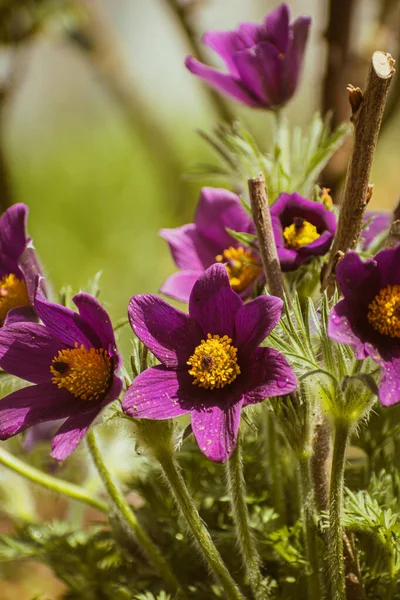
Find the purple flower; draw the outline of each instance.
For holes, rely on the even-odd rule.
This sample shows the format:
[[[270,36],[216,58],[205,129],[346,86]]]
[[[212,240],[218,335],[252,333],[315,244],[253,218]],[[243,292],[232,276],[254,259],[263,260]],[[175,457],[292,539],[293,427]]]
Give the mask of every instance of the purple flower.
[[[259,402],[268,397],[288,394],[296,388],[296,378],[285,358],[276,350],[259,346],[279,321],[282,310],[282,301],[275,297],[259,296],[245,305],[237,293],[232,290],[226,270],[222,265],[214,264],[199,277],[192,290],[189,303],[189,315],[175,309],[154,295],[138,295],[131,299],[128,312],[133,331],[160,361],[160,365],[148,369],[138,376],[125,394],[122,405],[125,412],[132,417],[159,420],[174,418],[190,412],[192,430],[202,452],[211,460],[225,462],[235,449],[242,407]]]
[[[330,248],[336,229],[336,218],[333,212],[325,208],[323,204],[305,199],[296,193],[290,194],[282,193],[271,207],[272,222],[275,240],[282,270],[287,271],[296,269],[310,257],[324,255]]]
[[[242,206],[237,195],[224,189],[210,188],[203,188],[201,194],[195,217],[195,223],[186,225],[173,229],[161,229],[160,234],[169,244],[173,259],[181,271],[167,278],[160,291],[166,295],[183,302],[188,302],[193,285],[204,270],[216,262],[221,262],[225,264],[233,289],[245,297],[250,295],[255,282],[263,275],[258,255],[248,248],[242,245],[227,233],[226,227],[239,232],[254,233],[254,226],[250,217]]]
[[[241,103],[252,107],[274,109],[281,107],[287,103],[294,94],[298,85],[311,21],[310,17],[300,17],[289,25],[290,14],[288,5],[283,4],[266,16],[262,25],[245,22],[241,24],[237,30],[227,32],[211,31],[204,35],[203,42],[218,54],[223,60],[229,72],[224,73],[203,64],[191,56],[186,59],[186,67],[194,74],[199,76],[217,90],[231,96]]]
[[[360,236],[362,241],[362,250],[366,251],[375,239],[382,233],[390,228],[391,223],[393,219],[393,214],[388,212],[383,212],[375,211],[375,212],[367,212],[364,219],[364,223],[371,221],[362,231]]]
[[[117,350],[112,325],[108,314],[95,298],[85,293],[78,294],[73,299],[79,314],[68,308],[49,302],[38,292],[35,299],[35,309],[43,324],[33,323],[13,323],[0,329],[0,366],[7,372],[35,384],[12,393],[0,401],[0,439],[5,440],[38,423],[60,419],[66,419],[53,438],[51,457],[63,461],[76,447],[103,407],[119,396],[122,388],[122,381],[116,374],[120,366],[120,357]]]
[[[380,401],[386,406],[400,402],[400,245],[395,248],[381,251],[373,258],[363,261],[356,252],[349,252],[339,263],[336,270],[336,277],[344,298],[335,305],[330,316],[328,331],[330,337],[339,342],[348,344],[354,348],[356,357],[361,360],[369,356],[381,366],[383,371],[379,389]]]
[[[28,208],[23,204],[16,204],[6,210],[0,219],[0,326],[17,321],[33,320],[37,317],[32,309],[36,278],[40,271],[39,265],[32,244],[32,240],[26,236],[26,227]]]

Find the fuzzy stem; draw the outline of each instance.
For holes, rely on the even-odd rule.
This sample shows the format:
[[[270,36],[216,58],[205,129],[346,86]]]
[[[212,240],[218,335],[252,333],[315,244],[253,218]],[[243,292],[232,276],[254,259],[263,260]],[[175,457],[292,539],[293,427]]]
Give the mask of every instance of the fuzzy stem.
[[[299,473],[301,497],[301,508],[306,554],[309,567],[309,571],[307,579],[308,591],[308,600],[320,600],[322,596],[320,580],[320,565],[318,547],[317,529],[315,517],[315,504],[310,469],[310,460],[309,456],[304,454],[299,459]]]
[[[135,514],[132,509],[125,500],[121,492],[114,481],[104,462],[97,443],[95,431],[94,433],[93,427],[86,436],[88,448],[101,480],[108,493],[111,502],[117,514],[128,531],[133,532],[135,539],[148,558],[150,563],[155,567],[162,579],[172,592],[179,595],[181,588],[179,583],[161,554],[139,522]]]
[[[179,467],[171,454],[167,451],[163,452],[160,450],[156,453],[156,457],[162,468],[166,479],[174,496],[176,503],[204,558],[211,572],[222,587],[228,600],[243,600],[243,596],[224,563],[207,530],[199,515],[196,507],[190,495],[183,479],[179,471]]]
[[[248,183],[252,212],[257,234],[260,253],[268,286],[270,293],[282,299],[284,298],[284,284],[276,247],[266,189],[264,176],[262,174],[257,177],[249,179]]]
[[[253,536],[250,530],[249,515],[246,500],[246,489],[243,471],[243,465],[241,453],[241,440],[239,435],[237,446],[233,454],[227,464],[227,470],[228,488],[231,501],[231,506],[239,545],[244,565],[253,595],[256,600],[265,600],[269,595],[263,584],[263,580],[260,569],[261,560],[255,545]]]
[[[29,465],[14,456],[4,449],[0,447],[0,464],[1,464],[34,483],[39,485],[51,491],[67,497],[73,500],[83,503],[104,513],[108,513],[108,507],[106,503],[89,494],[86,490],[74,484],[62,480],[44,473],[36,468]]]
[[[338,419],[335,424],[335,431],[332,462],[330,489],[329,522],[329,555],[331,574],[331,600],[346,600],[346,595],[345,576],[343,554],[343,532],[342,521],[345,465],[345,454],[350,432],[349,424]]]

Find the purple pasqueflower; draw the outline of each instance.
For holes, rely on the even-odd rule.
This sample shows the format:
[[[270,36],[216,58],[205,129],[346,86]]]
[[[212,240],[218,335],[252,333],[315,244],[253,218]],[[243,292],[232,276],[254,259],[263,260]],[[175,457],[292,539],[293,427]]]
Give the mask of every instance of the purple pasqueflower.
[[[194,74],[200,77],[218,91],[229,95],[239,102],[252,107],[268,109],[277,109],[286,104],[294,94],[298,85],[311,21],[309,17],[299,17],[289,25],[290,14],[288,5],[283,4],[267,15],[261,25],[245,22],[240,24],[239,29],[232,31],[210,31],[205,34],[202,41],[220,56],[228,69],[228,74],[203,64],[191,56],[186,58],[186,67]]]
[[[133,331],[160,361],[161,365],[149,368],[138,376],[125,394],[122,405],[124,411],[132,417],[159,420],[174,418],[190,412],[192,430],[202,452],[213,461],[225,462],[235,449],[242,407],[257,403],[268,397],[288,394],[296,388],[296,377],[285,358],[274,349],[259,346],[279,321],[283,302],[277,297],[260,296],[245,304],[237,293],[232,290],[226,270],[222,265],[214,264],[201,275],[193,287],[189,302],[189,315],[172,307],[158,297],[151,295],[138,295],[131,299],[128,312]]]
[[[282,193],[271,207],[271,213],[272,223],[277,250],[282,270],[287,271],[295,270],[308,259],[313,256],[320,256],[326,254],[330,247],[336,230],[336,218],[333,212],[325,208],[323,204],[303,198],[297,193],[290,194]]]
[[[26,228],[28,209],[26,205],[20,203],[12,206],[4,212],[0,219],[0,327],[11,322],[30,320],[34,320],[36,316],[32,308],[34,297],[36,277],[40,274],[40,268],[33,247],[31,238],[27,237]]]
[[[389,230],[393,218],[393,214],[389,212],[371,211],[372,212],[367,212],[364,218],[364,223],[370,221],[362,230],[360,235],[361,241],[361,247],[363,251],[366,251],[376,238],[384,232]]]
[[[363,261],[357,253],[353,251],[347,253],[336,268],[336,276],[343,298],[334,307],[329,318],[328,333],[331,338],[339,342],[348,344],[354,348],[357,359],[363,359],[369,356],[381,366],[383,371],[379,389],[380,402],[386,406],[400,402],[400,246],[380,252],[373,258]]]
[[[194,284],[200,275],[209,267],[217,261],[225,264],[233,289],[243,297],[249,296],[256,281],[261,277],[263,272],[258,255],[253,250],[244,246],[227,233],[226,227],[238,232],[255,233],[253,222],[241,204],[239,197],[235,194],[224,189],[205,187],[201,192],[194,223],[171,229],[161,229],[160,234],[169,244],[172,256],[180,271],[169,277],[162,286],[160,291],[167,296],[187,303]]]
[[[117,374],[121,361],[116,346],[112,325],[108,314],[95,298],[85,293],[80,293],[72,298],[80,313],[46,300],[38,291],[35,298],[35,310],[43,323],[12,323],[0,329],[0,367],[9,373],[34,384],[14,392],[0,401],[0,439],[5,440],[39,423],[61,419],[66,419],[53,437],[51,457],[61,461],[68,457],[78,444],[90,426],[103,408],[119,396],[123,382]]]

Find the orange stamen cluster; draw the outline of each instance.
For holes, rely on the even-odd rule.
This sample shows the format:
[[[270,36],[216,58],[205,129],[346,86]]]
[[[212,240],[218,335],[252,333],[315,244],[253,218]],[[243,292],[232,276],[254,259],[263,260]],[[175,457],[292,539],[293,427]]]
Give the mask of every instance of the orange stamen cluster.
[[[299,219],[299,220],[286,227],[283,232],[286,247],[294,250],[311,243],[320,237],[316,227],[306,220]]]
[[[200,344],[196,347],[194,353],[186,363],[191,367],[188,373],[194,377],[193,384],[209,389],[221,388],[228,384],[232,383],[236,377],[241,373],[240,368],[237,362],[237,348],[232,345],[232,339],[227,336],[212,335],[209,333],[206,340],[202,340]]]
[[[382,334],[387,335],[393,338],[400,338],[400,285],[388,285],[380,291],[371,303],[369,304],[367,318],[374,328]]]
[[[216,261],[220,263],[224,263],[227,271],[232,288],[239,293],[247,289],[261,274],[261,267],[257,262],[251,250],[245,250],[245,247],[240,246],[236,248],[230,247],[221,254],[216,256]]]
[[[21,307],[30,307],[30,302],[25,281],[18,278],[13,274],[9,274],[0,279],[0,325],[3,325],[9,311],[14,308]]]

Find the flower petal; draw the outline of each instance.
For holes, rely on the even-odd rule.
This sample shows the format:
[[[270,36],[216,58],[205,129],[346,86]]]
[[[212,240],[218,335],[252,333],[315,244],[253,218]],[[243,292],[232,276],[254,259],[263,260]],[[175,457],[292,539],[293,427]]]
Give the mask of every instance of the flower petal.
[[[238,31],[209,31],[202,37],[202,42],[214,51],[222,58],[231,74],[235,76],[237,75],[236,67],[232,58],[235,53],[245,47],[242,37]]]
[[[215,262],[215,256],[222,251],[219,244],[215,247],[210,247],[210,241],[199,232],[195,224],[189,224],[183,226],[171,229],[160,229],[159,234],[168,242],[173,259],[176,265],[183,270],[187,270],[202,271]]]
[[[230,284],[226,269],[222,264],[215,264],[205,271],[196,282],[192,290],[189,301],[189,313],[199,324],[203,331],[204,336],[209,334],[227,335],[232,338],[234,334],[234,326],[236,314],[243,305],[242,301],[238,294],[234,292]]]
[[[113,328],[110,317],[107,312],[97,299],[86,293],[79,293],[72,298],[79,311],[79,313],[82,318],[90,327],[97,336],[102,347],[110,352],[114,356],[118,354]]]
[[[39,277],[41,276],[41,269],[32,242],[30,241],[19,258],[18,263],[19,268],[23,275],[27,288],[30,301],[33,306],[35,295],[37,282]],[[42,288],[45,296],[47,296],[47,291],[44,278],[42,278]]]
[[[28,240],[26,234],[26,225],[28,213],[28,209],[26,205],[19,203],[12,206],[4,212],[0,219],[0,277],[2,277],[10,272],[19,273],[18,260],[24,249]]]
[[[160,292],[176,300],[187,303],[194,284],[203,271],[181,271],[174,274],[167,278],[160,288]]]
[[[373,259],[362,260],[360,256],[354,251],[349,251],[338,264],[336,268],[336,278],[342,293],[346,299],[358,305],[362,305],[369,304],[373,297],[378,293],[381,288],[381,277],[377,261]]]
[[[153,295],[137,295],[132,298],[129,304],[128,313],[131,326],[134,332],[139,338],[164,365],[171,368],[176,368],[180,365],[186,366],[186,362],[201,339],[201,331],[195,320],[190,316],[172,307],[163,300]]]
[[[62,424],[53,438],[52,443],[52,450],[50,456],[58,461],[63,461],[74,451],[84,436],[95,419],[99,412],[99,408],[95,407],[94,409],[71,416]]]
[[[349,313],[349,309],[347,300],[340,300],[333,308],[329,317],[328,326],[328,336],[337,342],[350,345],[354,349],[356,357],[360,360],[365,359],[368,353],[366,350],[365,345],[353,330]]]
[[[168,369],[161,364],[146,370],[137,377],[125,393],[122,404],[124,412],[134,418],[143,418],[160,420],[178,417],[190,411],[194,403],[195,391],[192,386],[193,378],[185,371],[175,371]]]
[[[232,454],[235,449],[237,442],[237,436],[240,424],[241,410],[243,402],[241,398],[235,400],[222,406],[218,405],[208,406],[205,404],[198,408],[194,408],[191,413],[191,424],[194,435],[201,451],[208,458],[217,462],[226,462]]]
[[[367,226],[362,230],[360,236],[362,240],[362,244],[363,250],[366,250],[377,237],[384,232],[388,230],[390,226],[393,219],[393,214],[388,212],[367,212],[364,219],[364,223],[371,220]]]
[[[382,363],[382,376],[379,388],[379,398],[381,403],[385,406],[391,406],[400,402],[400,359],[395,359],[391,361]]]
[[[298,265],[297,266],[298,255],[296,251],[288,248],[282,248],[278,247],[277,250],[279,260],[282,271],[287,272],[296,269]]]
[[[51,334],[45,326],[35,323],[23,322],[25,323],[16,323],[0,328],[0,366],[9,373],[27,381],[34,383],[45,383],[51,381],[52,375],[50,371],[50,367],[53,359],[57,354],[59,350],[67,347]]]
[[[289,37],[289,25],[290,13],[288,5],[282,4],[266,16],[264,23],[266,34],[266,40],[278,48],[281,53],[285,54],[287,49]]]
[[[81,410],[84,406],[83,401],[75,398],[65,389],[60,389],[52,383],[44,383],[31,386],[15,391],[0,401],[0,439],[5,440],[21,432],[27,428],[38,423],[65,418]]]
[[[281,316],[283,305],[282,300],[276,297],[263,295],[256,298],[246,304],[236,313],[235,326],[235,334],[234,343],[238,347],[241,354],[247,355],[260,345],[279,322]]]
[[[283,63],[283,70],[281,82],[281,91],[286,101],[292,97],[298,86],[303,64],[304,56],[308,39],[310,24],[311,26],[311,17],[300,16],[291,24],[292,34]]]
[[[61,420],[43,422],[33,426],[28,430],[25,436],[23,446],[24,451],[29,453],[33,451],[37,444],[50,441],[50,440],[54,435],[64,421],[63,419],[59,419]]]
[[[329,231],[326,230],[321,233],[320,237],[312,242],[301,247],[297,250],[299,257],[306,259],[311,256],[321,256],[327,253],[332,243],[333,238],[333,234]]]
[[[37,316],[33,308],[27,307],[18,307],[10,310],[8,312],[3,326],[7,326],[14,323],[31,322],[37,322],[38,320]]]
[[[282,354],[272,348],[262,347],[257,350],[245,373],[247,390],[245,394],[245,404],[251,404],[260,402],[267,398],[285,395],[294,391],[297,387],[297,381],[296,376],[286,359]]]
[[[375,258],[381,277],[381,288],[385,287],[388,285],[400,285],[400,270],[399,266],[400,262],[400,247],[398,244],[396,247],[384,250],[378,253]]]
[[[268,108],[280,104],[279,91],[279,74],[282,62],[279,58],[279,50],[268,42],[262,42],[253,47],[236,53],[234,57],[235,64],[241,80],[244,84],[255,96],[263,107]]]
[[[257,99],[251,96],[250,92],[246,90],[240,81],[235,80],[233,76],[220,72],[217,70],[201,63],[193,57],[190,56],[186,58],[185,65],[192,73],[200,77],[218,91],[228,94],[243,104],[254,107],[261,107]]]

